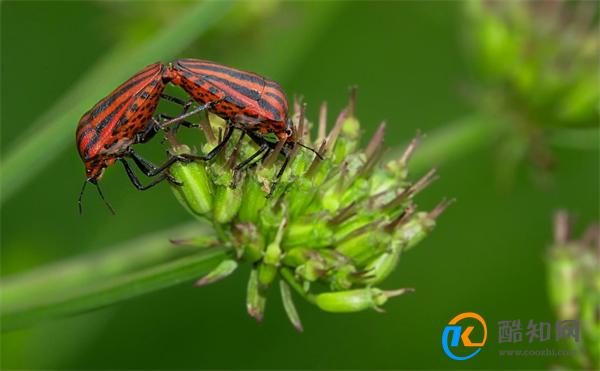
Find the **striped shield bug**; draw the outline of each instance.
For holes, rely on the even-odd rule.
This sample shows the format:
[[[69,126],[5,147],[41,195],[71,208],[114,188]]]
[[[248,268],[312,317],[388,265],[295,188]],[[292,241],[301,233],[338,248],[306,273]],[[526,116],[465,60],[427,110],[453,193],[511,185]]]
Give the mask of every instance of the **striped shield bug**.
[[[179,86],[200,105],[177,118],[160,123],[164,127],[172,125],[205,109],[227,121],[228,126],[221,142],[210,152],[201,159],[210,160],[225,146],[236,128],[241,130],[260,146],[257,152],[241,162],[234,169],[238,171],[259,157],[265,158],[270,151],[276,149],[278,143],[283,143],[278,148],[285,157],[284,163],[276,176],[276,181],[282,175],[288,163],[292,148],[298,144],[314,152],[317,156],[321,157],[319,153],[297,142],[291,118],[289,117],[287,97],[278,83],[254,73],[240,70],[207,61],[194,59],[180,59],[170,64],[164,76],[173,84]]]
[[[122,163],[130,180],[137,189],[142,190],[148,189],[165,179],[172,180],[165,170],[174,162],[183,159],[179,157],[171,158],[161,166],[157,166],[142,157],[132,149],[132,145],[145,142],[152,138],[159,129],[158,124],[159,120],[153,117],[155,111],[161,97],[177,103],[184,104],[180,100],[163,94],[166,82],[164,78],[167,67],[161,63],[155,63],[146,67],[123,83],[83,115],[79,122],[76,133],[76,141],[80,156],[84,162],[86,170],[86,179],[81,190],[78,203],[81,213],[81,201],[84,190],[87,183],[95,184],[103,201],[104,198],[98,184],[106,168],[118,161]],[[150,183],[145,186],[140,182],[126,158],[132,159],[135,165],[148,177],[159,176]],[[110,210],[114,212],[111,206],[105,201]]]

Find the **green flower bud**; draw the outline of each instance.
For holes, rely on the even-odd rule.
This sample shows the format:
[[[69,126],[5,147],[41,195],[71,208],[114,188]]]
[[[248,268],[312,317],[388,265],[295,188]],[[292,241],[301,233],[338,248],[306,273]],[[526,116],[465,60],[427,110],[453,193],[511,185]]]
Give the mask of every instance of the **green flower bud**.
[[[360,276],[358,275],[354,266],[349,264],[345,266],[337,268],[333,274],[331,278],[331,283],[330,287],[334,290],[345,290],[350,289]]]
[[[297,217],[309,210],[314,203],[314,199],[318,196],[319,189],[313,185],[313,181],[305,178],[299,178],[294,181],[294,187],[288,191],[288,196],[290,200],[293,200],[288,207],[290,217],[292,218]]]
[[[214,208],[213,213],[215,221],[222,224],[230,222],[237,214],[242,204],[242,196],[240,192],[227,186],[219,186],[216,191],[214,202]]]
[[[321,259],[312,259],[297,267],[295,271],[296,275],[297,275],[305,280],[313,282],[324,276],[328,271],[328,267],[325,261]]]
[[[600,305],[600,272],[597,267],[600,259],[600,225],[591,225],[581,238],[573,241],[571,234],[570,217],[566,212],[560,211],[555,214],[555,243],[549,250],[547,265],[550,298],[559,320],[579,320],[582,341],[570,343],[576,353],[575,358],[581,368],[590,369],[600,361],[600,320],[598,316]]]
[[[403,245],[403,250],[406,251],[412,248],[427,236],[432,231],[436,224],[436,220],[445,209],[456,200],[452,199],[450,200],[445,200],[441,202],[430,212],[422,212],[418,213],[405,224],[398,229],[394,235],[394,239]]]
[[[598,27],[597,3],[592,1],[570,2],[565,1],[553,2],[504,1],[491,3],[484,0],[472,0],[465,2],[468,19],[468,38],[480,77],[488,85],[477,91],[489,91],[489,94],[480,94],[483,106],[490,102],[510,105],[506,112],[515,115],[510,106],[520,109],[528,124],[542,128],[567,127],[598,127],[598,103],[600,87],[597,81],[597,58],[600,47],[597,41]],[[543,11],[542,7],[550,8],[554,7],[554,11]]]
[[[262,287],[269,287],[277,275],[282,253],[280,246],[283,235],[283,232],[286,225],[286,219],[284,218],[280,223],[274,241],[269,244],[266,249],[263,257],[262,262],[259,266],[259,281]]]
[[[403,244],[397,241],[392,241],[387,248],[384,253],[372,259],[365,267],[365,271],[369,272],[369,276],[362,281],[364,284],[373,285],[381,283],[384,280],[391,274],[398,264],[403,248]]]
[[[177,162],[170,167],[169,171],[175,180],[183,184],[181,185],[172,185],[171,188],[179,202],[193,215],[199,217],[205,217],[208,212],[210,212],[213,204],[213,191],[211,182],[205,168],[204,164],[196,162],[191,162],[187,163]],[[171,153],[177,155],[184,153],[190,153],[188,146],[181,146],[177,151]]]
[[[258,267],[258,279],[260,286],[265,291],[271,284],[277,276],[278,271],[277,267],[272,265],[261,263]]]
[[[266,193],[262,189],[262,184],[255,181],[246,181],[243,186],[242,199],[239,211],[238,220],[245,222],[255,221],[257,216],[266,204],[267,200],[265,197]]]
[[[363,264],[381,253],[385,250],[386,241],[389,237],[378,231],[369,232],[365,231],[358,235],[340,243],[337,248],[337,251],[358,263]]]
[[[298,313],[294,304],[290,289],[288,285],[282,280],[280,283],[280,290],[283,304],[287,315],[293,325],[299,332],[303,332],[303,327],[299,317]]]
[[[355,228],[349,229],[352,231],[348,233],[349,228],[347,226],[337,233],[336,240],[338,240],[336,251],[348,257],[359,264],[363,264],[375,256],[381,254],[391,238],[383,228],[381,222],[377,221],[369,223],[363,223],[371,218],[367,218],[349,224]]]
[[[411,249],[428,235],[429,231],[433,229],[435,225],[435,220],[429,217],[429,214],[425,212],[421,212],[416,215],[395,233],[395,237],[405,245],[404,249],[407,250]]]
[[[310,249],[303,247],[295,247],[286,252],[283,257],[282,262],[284,264],[291,267],[296,267],[305,263],[309,259],[311,255],[317,254],[316,250]]]
[[[355,141],[359,139],[361,134],[360,126],[358,121],[355,116],[350,116],[344,120],[342,126],[342,130],[341,135],[351,140]]]
[[[371,308],[379,311],[381,306],[391,297],[402,295],[406,292],[414,291],[413,289],[405,288],[392,291],[385,291],[375,288],[364,288],[355,290],[332,292],[324,293],[316,295],[315,302],[320,309],[330,312],[341,313],[356,312]]]
[[[277,241],[268,245],[263,258],[262,262],[259,266],[259,282],[264,286],[269,286],[273,281],[277,275],[279,264],[280,266],[281,250]]]
[[[196,281],[195,285],[199,287],[216,282],[225,278],[232,274],[237,268],[238,264],[235,260],[228,259],[222,261],[218,266],[202,278],[200,280]]]
[[[258,321],[262,321],[266,304],[266,298],[260,287],[257,269],[252,269],[248,282],[247,291],[247,310],[250,316],[254,318]]]
[[[234,247],[236,251],[236,255],[238,259],[244,259],[253,263],[262,259],[264,247],[264,243],[263,236],[260,235],[256,226],[252,223],[240,223],[235,225],[233,234],[235,239]]]
[[[304,221],[303,220],[296,222],[290,222],[283,237],[283,246],[290,248],[298,246],[310,246],[316,248],[325,246],[331,244],[333,240],[333,234],[326,221]]]

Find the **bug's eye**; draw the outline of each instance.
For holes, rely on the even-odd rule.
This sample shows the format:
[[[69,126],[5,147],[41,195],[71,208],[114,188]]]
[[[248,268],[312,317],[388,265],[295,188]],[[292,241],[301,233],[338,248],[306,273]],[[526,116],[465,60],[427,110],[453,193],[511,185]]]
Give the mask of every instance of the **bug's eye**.
[[[293,130],[291,128],[287,128],[285,132],[288,137],[291,137],[293,134]]]

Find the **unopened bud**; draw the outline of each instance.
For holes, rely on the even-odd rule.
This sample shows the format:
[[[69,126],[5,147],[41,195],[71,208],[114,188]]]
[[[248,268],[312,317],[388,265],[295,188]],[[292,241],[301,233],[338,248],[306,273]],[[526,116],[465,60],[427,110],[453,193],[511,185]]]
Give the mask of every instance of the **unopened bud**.
[[[216,282],[225,278],[232,274],[236,269],[238,265],[236,261],[229,259],[222,261],[218,266],[202,278],[200,280],[196,281],[195,285],[199,287]]]
[[[296,222],[291,223],[286,229],[283,239],[283,245],[289,248],[299,246],[308,246],[316,248],[326,246],[332,243],[333,233],[328,226],[326,221],[322,220],[313,220],[307,221],[299,220]]]
[[[252,223],[239,223],[235,225],[233,233],[236,242],[235,247],[238,258],[243,258],[253,263],[261,259],[263,255],[264,246],[263,237],[258,231],[257,227]]]
[[[378,284],[387,278],[397,266],[402,250],[402,244],[397,241],[394,241],[390,243],[385,252],[372,260],[365,266],[364,270],[368,272],[369,276],[365,278],[362,282],[370,285]]]
[[[247,291],[247,310],[250,316],[254,317],[259,322],[263,320],[266,302],[266,298],[259,285],[258,272],[256,269],[252,269],[248,282]]]
[[[280,290],[283,304],[287,315],[290,321],[293,325],[299,332],[303,332],[303,327],[301,322],[297,311],[294,304],[290,288],[285,282],[286,281],[280,280]]]
[[[250,221],[255,221],[260,212],[266,204],[266,193],[262,190],[261,186],[258,182],[249,180],[244,183],[243,188],[243,195],[240,208],[239,209],[238,219],[243,222]]]
[[[339,313],[356,312],[371,308],[379,311],[381,306],[391,297],[402,295],[406,292],[410,292],[414,289],[405,288],[392,291],[385,291],[375,288],[365,288],[361,289],[333,292],[329,292],[316,295],[315,299],[318,307],[325,311]]]
[[[239,190],[226,186],[218,186],[214,200],[214,210],[213,212],[215,221],[222,224],[230,222],[237,214],[241,205],[242,200],[242,196]]]
[[[213,202],[213,192],[212,185],[204,164],[194,161],[187,163],[177,162],[170,167],[169,171],[175,180],[183,184],[181,185],[172,185],[171,188],[179,202],[191,213],[195,216],[205,216],[211,210]],[[188,147],[182,145],[180,150],[186,153],[190,152]]]

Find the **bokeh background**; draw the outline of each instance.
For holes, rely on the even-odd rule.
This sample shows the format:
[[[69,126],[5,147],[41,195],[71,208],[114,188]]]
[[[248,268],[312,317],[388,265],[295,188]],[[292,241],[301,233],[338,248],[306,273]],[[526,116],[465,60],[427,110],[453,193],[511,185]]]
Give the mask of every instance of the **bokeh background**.
[[[277,299],[270,300],[264,322],[258,325],[244,310],[248,268],[219,283],[199,290],[186,283],[96,311],[1,334],[1,359],[3,369],[326,369],[442,369],[469,368],[544,369],[558,361],[543,357],[502,358],[498,356],[498,320],[555,321],[549,302],[544,263],[546,247],[552,242],[552,214],[558,207],[575,211],[582,231],[585,224],[598,219],[599,159],[597,129],[585,129],[585,143],[580,145],[577,133],[556,145],[547,145],[554,163],[550,170],[523,158],[509,175],[498,170],[505,158],[494,140],[440,166],[441,179],[417,198],[421,207],[430,209],[444,196],[459,200],[442,217],[434,233],[404,257],[385,287],[416,287],[416,292],[388,302],[385,314],[370,312],[347,315],[326,314],[298,299],[297,303],[306,331],[298,334],[290,325]],[[475,31],[467,20],[464,1],[341,2],[261,2],[234,3],[177,56],[207,59],[257,72],[279,81],[290,95],[304,95],[310,117],[316,117],[318,106],[325,99],[330,105],[330,118],[346,104],[348,85],[359,86],[357,114],[369,136],[383,119],[388,121],[386,144],[397,149],[420,131],[429,135],[481,108],[474,98],[485,86],[468,40]],[[16,2],[2,2],[1,23],[2,155],[6,155],[19,140],[37,130],[31,125],[116,45],[133,45],[176,21],[189,2]],[[108,169],[102,188],[118,212],[112,217],[93,193],[87,194],[84,216],[77,215],[76,199],[85,174],[73,140],[10,197],[3,199],[1,240],[2,278],[191,220],[165,185],[145,192],[135,191],[119,167]],[[441,331],[451,318],[464,311],[475,311],[485,318],[490,329],[487,347],[467,363],[450,360],[441,349]],[[159,162],[163,150],[157,140],[141,151]],[[566,348],[565,344],[552,342],[541,347]],[[586,78],[598,81],[597,71]],[[536,349],[537,344],[520,348]]]

